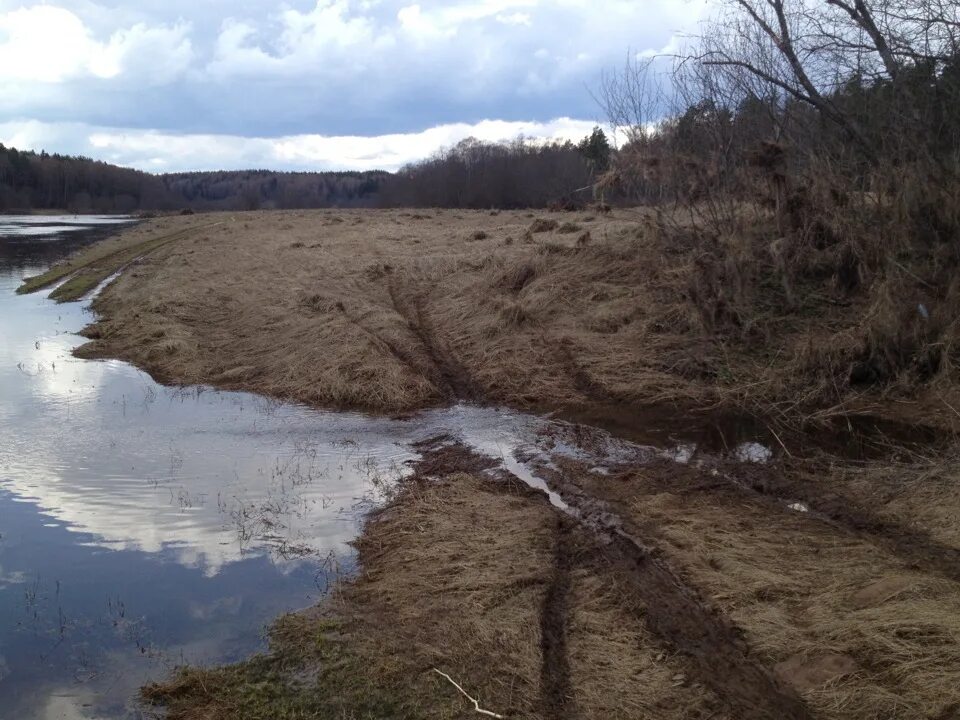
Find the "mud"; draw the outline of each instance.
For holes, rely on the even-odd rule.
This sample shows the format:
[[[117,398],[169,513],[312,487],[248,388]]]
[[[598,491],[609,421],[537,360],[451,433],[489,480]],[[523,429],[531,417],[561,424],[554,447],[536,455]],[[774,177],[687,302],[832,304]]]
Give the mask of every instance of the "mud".
[[[776,718],[803,720],[813,717],[802,699],[753,658],[742,633],[728,617],[705,601],[700,593],[671,568],[653,544],[630,533],[619,518],[598,501],[578,502],[571,492],[561,493],[574,510],[576,518],[559,518],[553,575],[545,596],[541,618],[543,669],[541,676],[542,699],[546,718],[575,717],[575,699],[570,697],[569,662],[566,653],[564,600],[568,592],[571,563],[571,529],[576,524],[586,530],[588,539],[576,554],[577,567],[614,576],[621,587],[624,597],[639,598],[643,609],[634,615],[662,643],[664,649],[684,659],[688,677],[715,692],[731,716],[745,720]],[[439,437],[417,448],[426,455],[416,466],[418,474],[436,475],[458,471],[494,470],[501,478],[506,471],[447,438]],[[531,491],[546,502],[543,492]],[[522,481],[514,477],[511,488]]]
[[[573,523],[563,518],[558,518],[552,578],[544,596],[540,622],[542,663],[541,680],[541,699],[544,715],[549,720],[562,720],[577,717],[570,675],[570,663],[567,649],[568,599],[570,591],[573,542],[571,536]]]

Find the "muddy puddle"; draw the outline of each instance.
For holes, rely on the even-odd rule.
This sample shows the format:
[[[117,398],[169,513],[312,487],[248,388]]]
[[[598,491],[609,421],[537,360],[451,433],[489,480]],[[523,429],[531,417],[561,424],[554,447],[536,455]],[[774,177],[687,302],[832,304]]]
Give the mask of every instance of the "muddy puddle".
[[[400,420],[312,410],[247,394],[196,388],[165,388],[126,362],[76,360],[70,352],[83,340],[74,334],[92,319],[84,303],[56,304],[41,294],[19,296],[14,292],[23,278],[42,272],[54,261],[114,230],[124,218],[0,218],[0,720],[151,718],[134,703],[137,687],[183,663],[217,663],[236,660],[264,647],[264,628],[281,613],[315,604],[341,573],[350,573],[354,556],[349,543],[357,535],[365,511],[386,498],[415,457],[412,444],[440,434],[451,434],[479,452],[503,459],[506,467],[534,486],[550,490],[530,469],[560,454],[588,459],[598,467],[665,456],[684,462],[697,450],[690,440],[666,438],[655,444],[623,442],[605,433],[509,411],[461,405]],[[745,442],[731,450],[750,453],[749,460],[767,460],[769,449]]]
[[[768,460],[783,454],[801,458],[823,453],[854,461],[877,459],[908,450],[928,449],[951,440],[935,428],[895,421],[866,414],[853,414],[810,423],[803,427],[784,427],[771,420],[748,414],[729,411],[703,411],[667,405],[638,408],[622,404],[602,402],[569,407],[550,416],[582,426],[602,429],[621,439],[643,445],[670,446],[679,443],[689,452],[749,461]]]

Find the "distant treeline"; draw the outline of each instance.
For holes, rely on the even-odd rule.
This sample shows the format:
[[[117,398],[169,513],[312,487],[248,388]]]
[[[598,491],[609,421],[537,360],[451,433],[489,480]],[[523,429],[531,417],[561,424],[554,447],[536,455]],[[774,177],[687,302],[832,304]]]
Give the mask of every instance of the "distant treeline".
[[[126,213],[144,210],[222,210],[274,208],[370,207],[378,205],[380,186],[390,175],[383,171],[354,172],[292,173],[264,171],[206,172],[156,175],[117,166],[87,158],[21,151],[0,145],[0,211],[25,211],[45,209],[65,209],[73,212]]]
[[[0,210],[68,209],[78,212],[129,212],[140,209],[161,209],[173,205],[161,177],[85,158],[20,151],[0,145]]]
[[[509,143],[490,143],[469,139],[394,173],[380,171],[307,173],[303,172],[243,171],[198,172],[155,175],[81,157],[22,151],[0,145],[0,211],[63,209],[73,212],[126,213],[144,210],[212,210],[419,206],[482,208],[541,207],[565,201],[590,185],[597,170],[602,170],[610,151],[600,130],[577,146],[571,143],[543,143],[520,139]]]
[[[429,158],[407,166],[386,180],[381,190],[381,205],[391,207],[409,207],[509,208],[538,207],[569,203],[575,197],[590,197],[589,191],[595,171],[602,169],[610,152],[602,131],[596,130],[593,136],[576,145],[570,142],[545,143],[521,139],[508,143],[486,143],[470,138]],[[602,147],[595,158],[591,153],[591,138],[602,138]]]
[[[255,171],[224,171],[169,174],[160,177],[168,193],[176,204],[196,210],[325,208],[330,207],[373,207],[377,205],[381,186],[390,174],[383,171],[306,173],[302,172],[276,172],[259,170]]]

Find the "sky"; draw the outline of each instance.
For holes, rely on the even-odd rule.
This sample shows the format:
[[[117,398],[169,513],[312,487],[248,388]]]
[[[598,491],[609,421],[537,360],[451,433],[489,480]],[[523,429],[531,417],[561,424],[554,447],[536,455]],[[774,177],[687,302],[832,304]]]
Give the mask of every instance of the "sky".
[[[705,0],[331,0],[143,0],[0,0],[0,142],[11,147],[84,155],[153,172],[258,168],[305,170],[397,168],[471,136],[490,141],[527,137],[580,139],[605,119],[592,95],[603,72],[621,68],[628,56],[670,51],[703,14]]]

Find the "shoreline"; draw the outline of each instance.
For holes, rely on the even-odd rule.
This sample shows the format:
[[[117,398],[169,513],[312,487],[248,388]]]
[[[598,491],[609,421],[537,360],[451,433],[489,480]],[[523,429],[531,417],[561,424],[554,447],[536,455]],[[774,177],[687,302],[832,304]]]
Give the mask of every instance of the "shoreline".
[[[434,668],[447,673],[494,712],[522,717],[762,717],[871,718],[898,695],[903,718],[941,714],[959,692],[960,660],[948,649],[960,636],[960,533],[953,519],[960,508],[956,447],[949,436],[898,440],[896,425],[878,427],[876,455],[849,458],[830,450],[794,455],[790,441],[765,465],[734,458],[722,433],[712,448],[706,438],[690,458],[618,462],[603,454],[603,435],[573,424],[544,441],[548,453],[533,469],[582,519],[575,524],[500,465],[474,455],[447,439],[424,447],[415,473],[389,504],[369,518],[359,539],[360,573],[335,591],[322,608],[278,620],[271,651],[231,667],[181,670],[168,682],[146,688],[145,699],[167,705],[172,720],[323,716],[332,712],[354,717],[442,717],[472,707]],[[76,269],[87,279],[106,276],[116,258],[135,258],[94,303],[98,315],[80,357],[117,357],[177,384],[211,384],[319,406],[331,397],[363,398],[391,415],[466,398],[483,403],[511,396],[524,409],[584,407],[628,436],[659,416],[632,417],[640,399],[707,408],[730,394],[657,369],[656,353],[617,357],[583,341],[595,313],[583,311],[573,280],[598,257],[605,262],[602,278],[585,273],[586,287],[604,285],[601,318],[638,277],[621,270],[621,286],[611,285],[607,257],[634,227],[618,226],[587,254],[555,226],[548,239],[504,242],[531,224],[527,215],[441,214],[329,212],[226,215],[220,228],[197,227],[198,218],[169,218],[128,231]],[[624,353],[632,346],[602,322],[593,333]],[[925,628],[922,636],[902,638],[896,622],[904,618]],[[654,349],[676,349],[683,335],[672,335]],[[381,239],[370,248],[355,245],[371,234]],[[583,327],[560,326],[572,312]],[[632,371],[642,384],[623,392]],[[617,331],[634,332],[636,317]],[[735,413],[729,425],[750,425]]]
[[[825,401],[791,399],[804,384],[824,386],[837,379],[805,377],[790,354],[810,355],[806,326],[788,322],[763,348],[750,341],[737,344],[699,330],[683,279],[691,270],[680,255],[668,278],[645,263],[663,260],[657,238],[636,239],[646,226],[642,214],[623,211],[623,217],[560,216],[542,221],[553,230],[530,232],[544,218],[532,213],[353,211],[227,213],[150,219],[23,285],[20,292],[32,292],[70,276],[53,295],[58,302],[74,300],[128,264],[130,269],[93,301],[98,320],[85,329],[81,357],[127,359],[166,384],[204,384],[223,389],[249,391],[320,408],[392,415],[467,401],[502,405],[525,411],[570,413],[597,407],[594,418],[638,412],[661,423],[671,415],[732,417],[800,435],[853,421],[861,425],[880,424],[897,438],[911,425],[955,435],[960,429],[956,387],[940,382],[910,389],[849,390]],[[834,309],[833,325],[855,320],[858,309]],[[618,269],[609,263],[640,263],[641,271]],[[332,360],[325,370],[310,366],[321,355]],[[219,266],[238,251],[240,267]],[[271,291],[288,286],[287,298]],[[575,234],[586,227],[586,244]],[[836,352],[823,340],[823,353]]]

